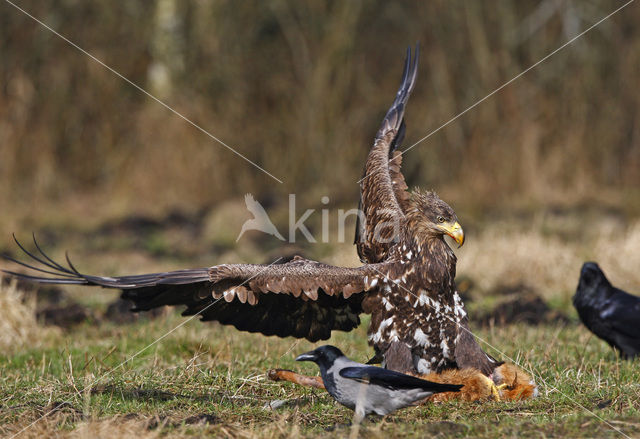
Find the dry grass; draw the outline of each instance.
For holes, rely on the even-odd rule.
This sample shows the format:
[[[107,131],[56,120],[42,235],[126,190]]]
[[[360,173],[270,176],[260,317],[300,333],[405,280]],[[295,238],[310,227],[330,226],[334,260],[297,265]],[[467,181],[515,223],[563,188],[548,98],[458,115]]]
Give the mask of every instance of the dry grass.
[[[613,284],[634,292],[640,291],[640,273],[637,269],[640,265],[640,253],[638,247],[640,240],[640,221],[636,221],[627,227],[596,223],[590,224],[591,234],[577,240],[567,240],[556,234],[546,234],[541,231],[539,225],[493,225],[482,231],[476,236],[471,237],[459,252],[458,273],[470,276],[478,285],[482,291],[487,292],[498,286],[524,284],[534,288],[547,299],[556,296],[566,296],[574,292],[578,281],[580,268],[585,261],[595,261],[599,263]]]
[[[69,416],[65,414],[60,414],[42,420],[19,435],[22,438],[40,438],[44,437],[61,438],[94,438],[98,439],[107,438],[114,438],[133,439],[138,438],[151,439],[161,437],[161,431],[157,430],[151,430],[148,428],[150,420],[127,419],[126,417],[118,416],[102,420],[96,420],[80,421],[73,430],[60,430],[59,427],[68,421]],[[25,425],[18,424],[14,426],[7,426],[6,431],[7,434],[18,433]],[[185,435],[172,435],[172,437],[185,437]]]
[[[599,261],[610,277],[612,282],[617,286],[621,288],[626,289],[636,294],[640,293],[640,260],[640,220],[626,229],[612,228],[597,239],[592,252],[593,257],[591,259]]]
[[[35,313],[36,304],[34,295],[27,295],[17,287],[17,282],[14,280],[8,283],[3,283],[2,277],[0,277],[0,310],[2,310],[2,317],[0,320],[0,350],[7,352],[12,352],[27,345],[32,346],[36,346],[41,343],[43,339],[47,338],[59,332],[54,328],[45,328],[38,324]]]

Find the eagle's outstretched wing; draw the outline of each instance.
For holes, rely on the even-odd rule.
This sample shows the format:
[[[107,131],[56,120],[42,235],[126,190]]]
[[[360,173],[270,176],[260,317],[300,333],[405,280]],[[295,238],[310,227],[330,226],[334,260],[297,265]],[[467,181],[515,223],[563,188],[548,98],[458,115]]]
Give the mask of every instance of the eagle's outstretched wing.
[[[241,330],[283,337],[290,336],[316,341],[329,338],[332,330],[349,331],[359,325],[364,293],[375,290],[391,264],[374,264],[353,268],[337,267],[297,257],[287,263],[266,265],[250,264],[219,265],[205,268],[129,276],[113,277],[93,276],[79,273],[67,258],[68,268],[52,260],[36,245],[39,255],[27,250],[17,241],[24,252],[46,268],[28,264],[6,256],[10,260],[30,269],[53,277],[4,271],[10,275],[41,283],[93,285],[123,290],[123,297],[134,302],[134,311],[147,310],[166,305],[187,305],[183,315],[201,314],[201,320],[214,320],[224,324],[232,325]]]
[[[392,105],[384,118],[366,162],[364,176],[361,182],[361,194],[359,208],[364,214],[364,218],[357,218],[355,242],[361,261],[373,263],[385,260],[398,228],[403,226],[404,215],[409,196],[406,191],[407,186],[400,169],[402,158],[401,153],[396,150],[402,141],[405,133],[404,109],[416,82],[419,50],[416,46],[413,63],[411,59],[411,49],[407,51],[401,86]]]

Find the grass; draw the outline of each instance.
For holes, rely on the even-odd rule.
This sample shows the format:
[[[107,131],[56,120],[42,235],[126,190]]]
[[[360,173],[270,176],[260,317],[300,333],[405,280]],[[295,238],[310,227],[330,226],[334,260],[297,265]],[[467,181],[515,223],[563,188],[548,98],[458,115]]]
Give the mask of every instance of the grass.
[[[294,363],[295,354],[312,348],[309,342],[241,333],[232,328],[192,321],[187,322],[177,314],[171,313],[159,318],[126,325],[83,325],[69,332],[53,334],[37,346],[10,350],[0,361],[2,373],[0,388],[0,433],[9,436],[38,421],[22,433],[21,437],[42,436],[133,436],[140,437],[213,435],[231,437],[316,437],[349,435],[349,429],[340,426],[350,421],[351,412],[337,404],[324,392],[268,381],[263,374],[267,369],[275,367],[289,368],[312,374],[316,373],[314,365]],[[439,437],[567,437],[619,437],[613,426],[631,436],[640,436],[640,371],[635,363],[618,361],[609,348],[577,324],[531,327],[516,325],[479,331],[478,335],[533,372],[541,390],[539,398],[523,402],[449,403],[435,404],[403,410],[379,422],[367,425],[359,432],[365,437],[405,437],[429,434]],[[364,325],[352,333],[335,333],[331,342],[345,349],[348,355],[362,361],[372,352],[366,347]],[[280,409],[272,410],[264,407],[273,400],[287,400],[291,403]],[[199,416],[207,414],[211,423],[198,424]],[[152,343],[178,325],[168,336],[157,343]]]

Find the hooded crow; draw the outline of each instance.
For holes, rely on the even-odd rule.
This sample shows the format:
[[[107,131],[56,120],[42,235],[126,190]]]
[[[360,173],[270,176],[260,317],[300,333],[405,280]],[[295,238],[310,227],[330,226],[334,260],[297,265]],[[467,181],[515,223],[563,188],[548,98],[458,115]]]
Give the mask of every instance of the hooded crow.
[[[355,411],[357,423],[367,415],[372,414],[384,416],[394,411],[411,405],[436,393],[445,392],[456,392],[464,386],[453,384],[442,384],[424,380],[408,375],[374,366],[370,366],[352,361],[348,358],[336,347],[329,345],[324,345],[312,351],[299,355],[295,361],[311,361],[316,363],[319,367],[326,390],[337,402]]]
[[[597,336],[605,341],[620,353],[622,357],[628,359],[636,357],[640,354],[640,297],[629,294],[611,285],[598,265],[593,262],[587,262],[582,267],[578,286],[573,299],[573,303],[583,324]]]

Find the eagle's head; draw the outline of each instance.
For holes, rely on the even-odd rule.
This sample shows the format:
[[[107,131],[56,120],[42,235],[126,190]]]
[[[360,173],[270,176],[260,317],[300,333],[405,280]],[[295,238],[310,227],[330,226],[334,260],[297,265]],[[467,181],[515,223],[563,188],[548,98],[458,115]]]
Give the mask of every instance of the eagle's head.
[[[436,193],[432,191],[425,192],[417,190],[413,192],[410,200],[411,206],[407,213],[409,219],[420,233],[429,237],[440,237],[447,235],[454,239],[462,247],[465,238],[463,230],[454,211],[447,203],[440,199]]]

